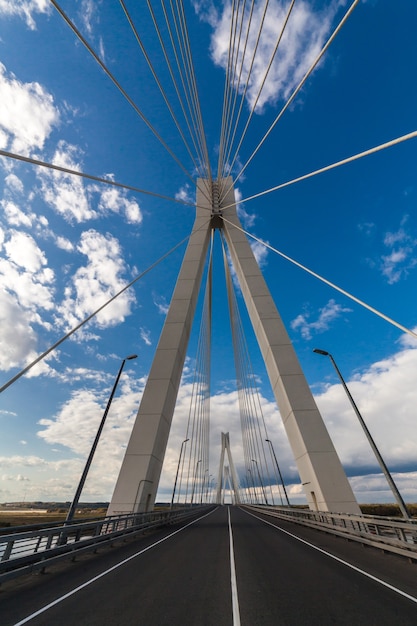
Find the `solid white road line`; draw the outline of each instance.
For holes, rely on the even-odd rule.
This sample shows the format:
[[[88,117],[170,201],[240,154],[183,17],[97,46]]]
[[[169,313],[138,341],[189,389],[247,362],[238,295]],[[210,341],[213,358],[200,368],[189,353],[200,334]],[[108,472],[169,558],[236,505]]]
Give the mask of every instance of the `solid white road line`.
[[[363,570],[315,545],[270,522],[251,513],[243,509],[246,513],[275,528],[281,532],[312,548],[317,551],[346,566],[372,580],[393,591],[417,604],[417,597],[411,596],[411,595]]]
[[[229,534],[230,556],[231,580],[232,602],[233,626],[240,626],[240,615],[238,597],[236,575],[234,555],[233,540],[232,529],[231,525],[230,512],[230,507],[228,507],[228,518]]]
[[[127,563],[137,557],[167,540],[197,522],[203,519],[218,509],[209,512],[170,534],[120,562],[67,593],[18,622],[13,625],[16,626],[20,626],[27,623],[39,615],[43,613],[96,581]]]

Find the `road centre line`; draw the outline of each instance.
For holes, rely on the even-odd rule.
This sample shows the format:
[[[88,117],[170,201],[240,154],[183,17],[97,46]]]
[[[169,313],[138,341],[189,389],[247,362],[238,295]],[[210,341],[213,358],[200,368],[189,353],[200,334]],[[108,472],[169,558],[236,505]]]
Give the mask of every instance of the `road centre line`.
[[[304,544],[342,564],[355,571],[376,582],[413,602],[417,604],[417,597],[415,597],[386,582],[348,562],[315,545],[272,523],[249,512],[244,509],[241,509],[246,513],[257,519]]]
[[[14,626],[20,626],[27,623],[36,617],[40,615],[61,602],[113,571],[137,557],[167,540],[197,522],[212,514],[217,508],[192,521],[168,535],[127,558],[82,584],[41,608],[20,621],[15,623]]]
[[[228,520],[229,534],[230,556],[231,581],[232,601],[233,626],[240,626],[240,614],[238,598],[237,585],[235,563],[234,555],[233,538],[230,515],[230,506],[228,506]]]

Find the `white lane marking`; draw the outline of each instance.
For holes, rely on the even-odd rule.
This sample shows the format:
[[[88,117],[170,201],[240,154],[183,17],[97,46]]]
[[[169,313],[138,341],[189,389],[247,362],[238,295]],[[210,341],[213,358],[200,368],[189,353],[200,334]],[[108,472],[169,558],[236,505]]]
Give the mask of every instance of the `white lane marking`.
[[[412,596],[398,588],[384,581],[344,560],[305,540],[278,526],[243,509],[242,510],[246,513],[275,528],[285,534],[308,546],[321,553],[342,564],[359,573],[372,580],[393,591],[417,604],[417,597]]]
[[[16,626],[20,626],[27,623],[31,620],[73,595],[113,571],[156,546],[162,543],[197,522],[203,519],[214,512],[218,507],[217,508],[196,519],[170,534],[120,562],[67,593],[18,622],[13,625]]]
[[[233,539],[231,523],[230,514],[230,507],[228,507],[228,518],[229,534],[230,556],[231,580],[232,602],[233,626],[240,626],[240,615],[238,597],[235,564],[234,556]]]

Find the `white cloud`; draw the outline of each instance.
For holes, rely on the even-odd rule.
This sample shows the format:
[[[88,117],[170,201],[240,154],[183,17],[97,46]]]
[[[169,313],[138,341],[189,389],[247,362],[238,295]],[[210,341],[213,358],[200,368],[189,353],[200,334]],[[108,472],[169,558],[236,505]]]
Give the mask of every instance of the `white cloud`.
[[[151,336],[151,331],[146,329],[142,327],[140,329],[140,336],[141,338],[147,346],[148,346],[152,345]]]
[[[406,501],[411,502],[417,499],[416,476],[417,440],[415,436],[415,407],[417,403],[417,348],[401,347],[399,351],[347,381],[350,390],[370,430]],[[71,499],[107,401],[113,379],[108,376],[108,388],[75,390],[54,417],[40,420],[41,429],[38,434],[50,446],[60,444],[80,457],[76,459],[65,459],[53,462],[32,455],[4,457],[0,459],[1,466],[8,474],[29,476],[31,483],[30,492],[32,499]],[[349,474],[355,474],[350,480],[359,502],[377,502],[392,501],[393,497],[373,457],[368,444],[342,387],[339,383],[326,385],[323,391],[315,396],[337,451]],[[85,500],[105,500],[110,498],[143,390],[144,380],[138,381],[126,370],[121,377],[119,392],[113,403],[84,494]],[[234,462],[241,473],[243,466],[243,452],[237,391],[224,392],[211,396],[210,473],[216,477],[219,464],[220,432],[229,432]],[[160,483],[159,496],[170,500],[182,440],[186,439],[192,384],[183,382],[180,389]],[[269,438],[271,439],[293,503],[304,501],[293,458],[276,405],[261,395],[260,400]],[[371,474],[363,473],[371,464],[375,467]],[[396,469],[408,464],[410,471]]]
[[[42,183],[42,193],[45,200],[52,208],[69,222],[75,222],[80,223],[97,218],[110,212],[124,214],[126,222],[132,224],[140,224],[143,219],[142,211],[136,200],[128,198],[125,190],[109,187],[105,187],[94,184],[86,184],[82,178],[54,170],[39,170],[38,175]],[[53,157],[52,162],[56,165],[77,171],[83,172],[82,154],[78,147],[61,140],[58,145]],[[107,175],[109,179],[113,179],[112,175]]]
[[[97,212],[89,207],[89,202],[88,195],[83,182],[79,177],[52,170],[39,170],[38,175],[42,182],[42,191],[45,201],[67,220],[70,222],[75,221],[80,223],[97,217]],[[80,154],[78,148],[63,141],[60,141],[53,157],[52,162],[57,165],[71,169],[82,171],[82,165],[80,162]]]
[[[51,311],[54,306],[54,286],[55,278],[53,270],[48,267],[47,258],[32,236],[14,229],[8,229],[1,238],[5,255],[0,257],[0,277],[2,288],[0,295],[0,368],[7,370],[20,364],[31,354],[36,353],[37,337],[34,328],[36,324],[49,329],[49,322],[40,316],[40,311]],[[15,219],[19,212],[11,203],[3,202],[6,217],[12,216],[12,222],[19,221]]]
[[[35,13],[46,14],[50,14],[52,8],[48,0],[0,0],[0,16],[9,17],[17,16],[18,17],[25,20],[26,24],[30,29],[34,30],[36,27],[34,16]]]
[[[268,253],[268,249],[261,243],[250,239],[250,245],[253,253],[258,263],[261,268],[265,266],[266,264]]]
[[[37,245],[33,238],[28,234],[17,231],[11,231],[9,239],[5,245],[6,252],[9,259],[18,266],[31,273],[35,273],[39,271],[41,267],[47,264],[46,258],[44,254]]]
[[[3,200],[0,201],[0,205],[4,210],[4,214],[7,221],[10,226],[20,226],[28,228],[31,228],[33,221],[33,216],[29,215],[21,210],[14,202],[10,201]]]
[[[128,199],[124,191],[123,190],[109,187],[102,192],[99,202],[98,209],[102,211],[112,211],[116,213],[124,212],[127,223],[133,223],[140,224],[143,219],[142,213],[140,207],[136,201]]]
[[[403,349],[382,361],[376,363],[346,383],[388,467],[416,465],[417,451],[417,439],[414,435],[414,405],[417,400],[416,374],[417,370],[417,351],[415,343],[413,348]],[[336,448],[344,463],[352,468],[373,465],[378,468],[376,461],[341,384],[333,384],[326,387],[322,393],[315,397],[327,424]]]
[[[394,232],[387,232],[384,237],[384,245],[391,250],[388,255],[382,255],[381,264],[381,269],[382,273],[387,279],[389,284],[394,284],[409,274],[409,271],[417,265],[417,260],[415,257],[415,252],[417,245],[417,239],[404,229],[409,216],[404,216],[401,221],[399,229]]]
[[[54,105],[53,97],[38,82],[25,83],[20,82],[13,73],[8,74],[5,66],[0,63],[0,92],[2,96],[0,100],[0,129],[2,130],[0,147],[15,152],[26,155],[30,154],[34,149],[42,149],[46,140],[52,131],[53,127],[57,126],[59,122],[59,111]]]
[[[301,0],[295,4],[279,47],[257,105],[258,113],[268,103],[273,104],[279,100],[287,100],[321,50],[327,39],[337,10],[345,4],[345,0],[335,0],[321,11],[315,11],[309,2]],[[264,9],[264,3],[255,3],[249,34],[245,57],[243,58],[244,43],[249,21],[249,6],[245,12],[243,28],[236,73],[237,78],[241,74],[240,93],[249,77],[246,97],[251,107],[255,102],[256,98],[285,19],[288,7],[277,0],[270,0],[268,7],[259,44],[250,77],[249,73]],[[231,2],[224,3],[222,13],[217,12],[213,2],[194,2],[195,8],[201,19],[205,19],[212,27],[211,54],[215,64],[226,69],[228,63],[231,16]]]
[[[0,290],[0,368],[6,371],[13,367],[19,365],[31,349],[35,348],[37,340],[36,335],[31,325],[31,313],[20,308],[14,298],[6,292]]]
[[[125,267],[119,242],[109,234],[104,235],[92,229],[83,233],[77,251],[86,256],[88,261],[85,266],[78,268],[66,290],[65,299],[58,309],[62,317],[60,321],[64,320],[71,328],[98,308],[119,291],[127,283],[122,278]],[[97,315],[96,322],[103,327],[111,326],[123,321],[126,316],[130,314],[130,308],[135,299],[133,292],[128,290],[121,295],[112,303]]]
[[[22,194],[24,190],[24,186],[23,183],[15,174],[11,173],[11,174],[7,175],[5,179],[5,186],[11,190],[19,194]]]
[[[342,305],[337,304],[332,298],[323,308],[319,309],[319,313],[318,318],[314,321],[309,321],[311,314],[308,312],[298,315],[291,323],[291,328],[294,330],[299,330],[304,339],[309,340],[312,338],[312,333],[317,334],[329,329],[331,323],[338,319],[343,314],[351,312],[351,309],[343,307]]]
[[[71,241],[66,238],[62,236],[57,236],[56,239],[56,243],[57,247],[63,250],[70,252],[74,250],[74,246]]]
[[[242,193],[240,189],[236,187],[234,190],[235,196],[236,205],[236,209],[238,216],[242,223],[243,227],[247,230],[251,228],[254,224],[257,216],[254,214],[250,214],[246,211],[244,203],[241,202],[242,198]]]
[[[159,314],[163,315],[167,314],[169,309],[169,305],[166,301],[166,299],[162,296],[156,296],[154,293],[153,298],[153,302],[157,309]]]
[[[178,200],[192,204],[195,200],[195,195],[193,195],[191,191],[191,187],[187,182],[175,195],[175,199]]]

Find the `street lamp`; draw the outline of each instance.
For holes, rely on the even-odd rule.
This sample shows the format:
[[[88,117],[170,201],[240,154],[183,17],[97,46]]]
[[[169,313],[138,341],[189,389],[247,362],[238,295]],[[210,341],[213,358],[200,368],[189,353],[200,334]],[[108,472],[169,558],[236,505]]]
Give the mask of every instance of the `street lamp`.
[[[191,505],[193,504],[194,494],[196,485],[198,468],[199,464],[203,461],[201,459],[196,462],[194,479],[193,484],[193,486],[191,498]]]
[[[268,502],[264,487],[260,472],[257,460],[253,459],[252,458],[252,462],[255,463],[257,470],[258,475],[262,490],[265,501],[268,506]]]
[[[132,360],[137,358],[136,353],[123,359],[106,407],[88,457],[81,477],[73,500],[66,518],[66,522],[72,521],[82,490],[98,444],[110,407],[124,366],[126,360]]]
[[[180,452],[177,468],[176,474],[173,491],[170,508],[171,510],[173,507],[173,505],[176,488],[179,471],[182,454],[184,445],[189,441],[189,437],[182,442]]]
[[[312,351],[318,354],[329,357],[333,365],[340,380],[353,408],[371,447],[385,476],[390,487],[402,513],[404,518],[411,519],[409,512],[405,503],[378,449],[349,390],[339,369],[332,355],[327,351],[316,348]]]
[[[291,506],[289,500],[286,489],[277,459],[273,445],[271,440],[269,439],[264,440],[269,443],[275,462],[284,492],[287,503],[289,507]]]
[[[248,467],[247,472],[250,476],[252,485],[253,495],[253,497],[251,493],[250,495],[251,499],[253,498],[254,503],[257,504],[258,504],[258,499],[257,490],[255,489],[255,485],[252,472],[250,468],[249,469]],[[248,482],[248,487],[249,485],[249,480]]]

